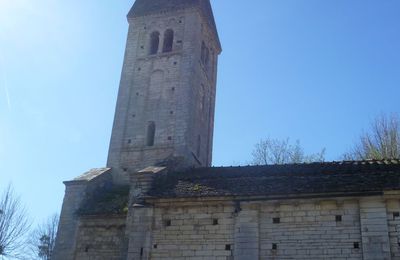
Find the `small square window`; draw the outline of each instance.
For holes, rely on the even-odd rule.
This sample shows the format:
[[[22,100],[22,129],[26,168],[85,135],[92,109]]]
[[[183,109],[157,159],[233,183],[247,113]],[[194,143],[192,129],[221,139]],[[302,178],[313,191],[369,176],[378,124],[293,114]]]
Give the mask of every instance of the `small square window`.
[[[273,218],[273,223],[275,224],[279,224],[280,222],[280,218]]]
[[[218,225],[218,219],[213,219],[213,225]]]
[[[154,244],[153,247],[155,249],[157,249],[158,245],[156,244]]]
[[[165,226],[168,227],[172,225],[172,221],[170,220],[165,220],[164,223]]]
[[[354,242],[353,245],[354,249],[359,249],[360,247],[359,242]]]
[[[273,243],[272,246],[272,250],[277,250],[278,248],[277,244],[275,243]]]
[[[400,212],[393,212],[393,218],[400,217]]]
[[[336,222],[342,222],[342,216],[340,215],[336,215],[335,218]]]
[[[226,251],[230,251],[231,249],[231,245],[230,244],[226,244],[225,247],[225,248]]]

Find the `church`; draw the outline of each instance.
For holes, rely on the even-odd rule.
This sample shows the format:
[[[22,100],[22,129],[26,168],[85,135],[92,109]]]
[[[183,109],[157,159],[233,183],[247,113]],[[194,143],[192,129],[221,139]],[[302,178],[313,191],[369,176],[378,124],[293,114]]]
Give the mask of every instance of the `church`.
[[[66,187],[53,259],[58,260],[145,260],[172,259],[215,260],[301,259],[320,259],[377,260],[400,259],[400,160],[351,161],[238,167],[212,167],[212,152],[218,57],[222,50],[210,0],[136,0],[127,16],[129,29],[106,168],[93,169],[75,179],[64,182]]]

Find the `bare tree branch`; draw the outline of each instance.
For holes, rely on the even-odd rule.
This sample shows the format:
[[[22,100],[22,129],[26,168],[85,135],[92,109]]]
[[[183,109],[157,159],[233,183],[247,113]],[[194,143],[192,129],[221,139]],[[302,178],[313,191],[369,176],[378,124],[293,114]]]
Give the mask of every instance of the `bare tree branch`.
[[[53,216],[49,217],[46,221],[41,224],[37,226],[37,228],[32,232],[30,241],[31,253],[33,259],[50,260],[52,256],[56,237],[58,228],[59,218],[59,214],[54,214]]]
[[[371,123],[369,131],[361,135],[359,139],[348,152],[343,155],[344,159],[349,160],[363,160],[374,159],[378,160],[385,159],[400,159],[400,118],[396,115],[380,115]]]
[[[0,199],[0,256],[8,258],[23,259],[26,242],[26,238],[25,236],[28,231],[30,227],[30,222],[28,218],[27,212],[24,206],[20,203],[20,198],[15,195],[12,189],[11,185],[9,185],[1,196]]]
[[[294,145],[290,144],[289,138],[283,140],[267,138],[268,139],[261,140],[256,144],[254,149],[252,153],[253,160],[253,164],[258,165],[276,164],[280,164],[312,162],[317,162],[324,161],[325,157],[325,149],[322,149],[319,153],[308,155],[306,155],[299,141],[296,141]]]

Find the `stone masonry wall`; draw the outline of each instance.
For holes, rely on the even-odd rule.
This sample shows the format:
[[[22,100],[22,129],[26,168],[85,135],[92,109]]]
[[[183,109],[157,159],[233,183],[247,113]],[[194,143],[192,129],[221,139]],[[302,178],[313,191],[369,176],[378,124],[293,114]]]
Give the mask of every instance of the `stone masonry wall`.
[[[155,220],[153,230],[153,247],[150,259],[220,259],[222,260],[231,259],[232,255],[234,239],[234,227],[233,206],[228,204],[190,206],[189,204],[181,206],[172,204],[167,207],[157,207],[155,210]]]
[[[400,201],[396,200],[389,200],[387,203],[387,218],[389,230],[389,234],[391,253],[392,259],[400,259],[400,249],[399,251],[400,243]]]
[[[127,249],[125,235],[125,229],[126,215],[121,216],[109,216],[85,217],[80,219],[79,230],[77,240],[77,245],[74,259],[79,260],[119,260],[124,258]]]
[[[341,259],[354,260],[361,259],[392,260],[400,259],[399,252],[400,199],[384,200],[382,196],[376,197],[317,199],[300,199],[272,201],[251,201],[207,200],[185,200],[151,201],[151,206],[133,209],[137,211],[129,221],[136,225],[125,224],[126,216],[85,218],[80,220],[75,259],[151,259],[155,260],[174,259],[215,260],[294,259]],[[127,237],[129,237],[129,253]]]
[[[233,202],[233,201],[201,203],[177,202],[155,207],[154,214],[154,223],[152,235],[152,247],[149,259],[236,259],[240,260],[263,259],[348,259],[352,260],[361,259],[399,259],[398,240],[400,201],[396,200],[382,204],[382,197],[364,197],[362,198],[302,199],[294,200]],[[380,218],[387,217],[387,221]],[[384,204],[384,212],[381,211]]]
[[[297,201],[293,203],[275,205],[266,203],[260,204],[260,255],[262,259],[362,259],[360,223],[360,218],[358,202],[353,200],[345,201],[333,201]],[[354,249],[354,243],[358,243],[359,249]]]

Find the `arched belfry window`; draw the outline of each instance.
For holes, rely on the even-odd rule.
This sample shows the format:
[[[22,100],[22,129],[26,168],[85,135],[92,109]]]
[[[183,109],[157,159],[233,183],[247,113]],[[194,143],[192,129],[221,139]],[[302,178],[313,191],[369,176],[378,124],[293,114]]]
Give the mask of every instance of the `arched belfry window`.
[[[171,29],[169,29],[165,31],[164,36],[163,52],[171,52],[173,48],[174,35],[174,31]]]
[[[155,122],[151,121],[149,123],[148,121],[147,132],[147,146],[154,146],[154,144],[156,128]]]
[[[156,31],[155,31],[151,34],[150,41],[150,50],[149,54],[151,55],[159,53],[158,52],[159,45],[160,39],[160,33]]]

